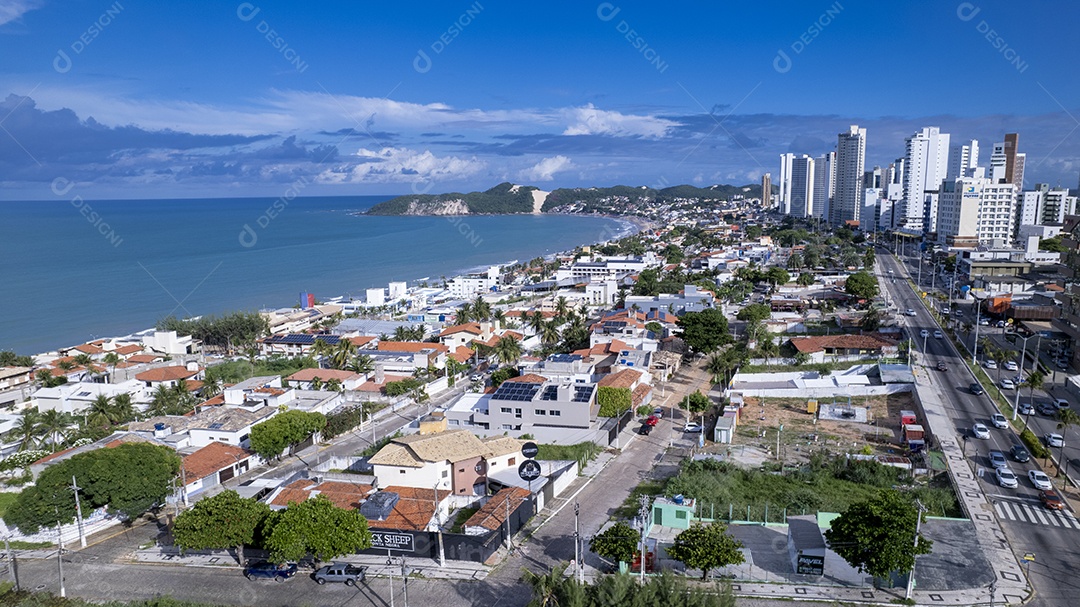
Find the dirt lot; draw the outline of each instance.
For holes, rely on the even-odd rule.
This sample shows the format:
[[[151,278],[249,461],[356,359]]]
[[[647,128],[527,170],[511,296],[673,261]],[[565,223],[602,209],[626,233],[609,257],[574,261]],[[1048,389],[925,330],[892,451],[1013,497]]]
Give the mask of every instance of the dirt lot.
[[[817,421],[816,416],[806,412],[806,399],[747,397],[733,445],[750,445],[762,447],[771,453],[775,452],[777,431],[782,423],[783,429],[780,436],[781,454],[786,461],[806,459],[810,453],[824,449],[836,452],[859,451],[869,446],[874,455],[902,454],[903,450],[899,443],[900,410],[915,410],[914,400],[910,392],[890,395],[852,398],[852,407],[869,407],[868,423],[840,422],[828,420]],[[831,403],[832,399],[818,399],[819,405]],[[847,404],[847,399],[838,397],[835,404]]]

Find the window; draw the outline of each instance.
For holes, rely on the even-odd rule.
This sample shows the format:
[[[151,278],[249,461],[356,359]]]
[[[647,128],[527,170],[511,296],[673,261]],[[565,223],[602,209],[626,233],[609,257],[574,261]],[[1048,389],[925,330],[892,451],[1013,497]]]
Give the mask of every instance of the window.
[[[513,425],[509,424],[503,424],[500,429],[507,430],[511,430],[513,429]]]
[[[501,409],[501,413],[508,414],[512,413],[511,412],[511,408],[507,407],[502,407]]]
[[[399,469],[399,473],[404,475],[405,473],[406,475],[406,471],[405,469],[401,469],[400,471]]]
[[[441,476],[442,478],[446,478],[448,475],[448,471],[444,470],[443,472],[442,470]]]
[[[546,415],[546,411],[542,409],[536,409],[535,411],[534,409],[534,414],[538,416],[542,416]]]
[[[549,412],[551,416],[561,416],[561,412],[558,410],[550,410]]]
[[[520,408],[516,408],[515,407],[514,412],[515,417],[520,419],[522,416],[522,409]]]
[[[516,464],[516,458],[510,458],[508,461],[507,466],[512,466]]]
[[[685,520],[686,518],[686,512],[682,510],[676,510],[675,515],[676,519]]]
[[[459,472],[463,473],[464,471],[465,473],[465,469],[463,468],[459,468]]]

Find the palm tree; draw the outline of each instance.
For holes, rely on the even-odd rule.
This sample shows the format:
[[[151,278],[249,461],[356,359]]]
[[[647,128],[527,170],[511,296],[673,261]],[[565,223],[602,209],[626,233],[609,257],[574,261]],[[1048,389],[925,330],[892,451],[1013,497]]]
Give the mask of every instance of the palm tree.
[[[71,419],[69,414],[54,410],[48,410],[40,416],[40,432],[49,443],[52,450],[55,451],[62,445],[71,424]]]
[[[1044,374],[1040,371],[1034,370],[1023,383],[1029,387],[1029,405],[1032,401],[1034,391],[1042,389],[1045,378]]]
[[[519,359],[523,353],[521,342],[512,336],[504,336],[495,344],[495,356],[502,364],[508,364]]]
[[[41,435],[41,415],[36,407],[23,410],[13,430],[13,435],[18,438],[20,452],[29,449],[39,444],[39,439]]]
[[[408,341],[409,335],[409,329],[403,325],[400,325],[395,328],[393,336],[394,340],[400,342],[404,341]]]
[[[365,375],[374,371],[374,361],[370,355],[358,353],[352,359],[347,368],[350,371],[360,374]]]
[[[330,360],[332,368],[337,369],[344,369],[355,354],[356,350],[356,346],[349,339],[341,339],[334,349]]]
[[[759,342],[758,347],[765,360],[766,365],[768,365],[769,358],[779,353],[779,346],[774,341],[772,335],[766,334]]]
[[[319,362],[320,369],[322,366],[323,358],[332,354],[335,348],[326,340],[316,337],[310,351],[312,356]],[[341,338],[342,341],[347,341],[349,338]]]
[[[323,386],[322,380],[316,375],[310,382],[310,386],[312,390],[317,391],[321,390]]]
[[[120,357],[114,352],[108,352],[103,358],[103,362],[110,367],[110,375],[109,379],[110,383],[114,382],[114,378],[116,366],[121,362]]]
[[[64,359],[59,361],[56,366],[60,369],[66,371],[70,371],[76,367],[76,364],[72,360],[68,359]]]
[[[205,375],[200,394],[202,398],[207,399],[213,398],[222,392],[222,380],[218,377],[217,373],[213,373],[208,371]]]
[[[816,280],[815,276],[809,272],[801,272],[797,280],[797,283],[802,286],[807,287],[813,284]]]
[[[567,563],[563,562],[553,567],[548,574],[539,574],[525,568],[522,580],[531,587],[533,600],[530,604],[539,607],[555,607],[559,605],[558,596],[564,583],[564,577],[563,572]]]
[[[539,334],[542,330],[545,323],[546,323],[545,318],[541,311],[537,310],[532,316],[527,315],[525,316],[528,326],[534,330],[534,334]]]
[[[81,353],[74,356],[73,360],[77,365],[89,368],[93,360],[89,354]]]
[[[110,427],[114,422],[114,409],[109,397],[103,394],[99,394],[91,403],[86,412],[86,422],[88,426],[92,426],[104,428]]]
[[[459,324],[464,324],[470,322],[475,315],[471,304],[466,301],[460,308],[456,316],[456,322]]]
[[[564,296],[559,296],[555,302],[556,313],[559,318],[565,318],[570,309],[567,298]]]
[[[159,384],[155,390],[152,399],[149,409],[149,413],[154,416],[167,415],[169,411],[173,408],[172,405],[175,400],[174,395],[171,391],[162,384]]]
[[[711,374],[713,383],[716,384],[720,383],[727,370],[727,362],[720,353],[713,353],[708,359],[705,366],[705,370]]]
[[[127,393],[122,393],[112,397],[113,405],[113,412],[115,423],[121,423],[135,419],[136,415],[132,401],[131,395]]]
[[[330,378],[326,383],[325,388],[326,390],[339,392],[343,391],[343,387],[341,381],[336,378]]]
[[[1063,438],[1067,433],[1067,429],[1072,426],[1076,425],[1080,425],[1080,416],[1074,411],[1070,409],[1064,409],[1059,412],[1057,428],[1062,430]],[[1064,482],[1066,485],[1068,481],[1067,471],[1068,465],[1068,460],[1064,455],[1064,438],[1063,440],[1059,458],[1063,463],[1063,472],[1066,480]]]
[[[489,303],[484,300],[479,294],[473,304],[473,310],[476,321],[485,321],[490,320],[492,313],[492,309]]]
[[[553,319],[552,321],[543,323],[538,334],[542,343],[548,345],[556,343],[560,339],[560,334],[557,320]]]
[[[621,309],[625,308],[627,293],[626,289],[619,289],[615,301],[615,309]]]
[[[495,309],[492,314],[492,320],[497,323],[500,328],[506,324],[506,319],[504,311],[500,309]]]

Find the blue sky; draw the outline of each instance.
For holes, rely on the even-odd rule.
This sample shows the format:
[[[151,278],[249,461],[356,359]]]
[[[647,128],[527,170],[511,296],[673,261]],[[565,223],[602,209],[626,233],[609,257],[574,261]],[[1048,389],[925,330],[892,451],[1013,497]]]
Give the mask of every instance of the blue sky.
[[[780,152],[820,154],[834,146],[837,133],[856,123],[868,129],[868,168],[903,155],[904,138],[923,126],[939,126],[956,140],[978,138],[985,152],[1007,132],[1020,132],[1020,150],[1028,153],[1027,181],[1076,186],[1080,173],[1080,108],[1080,41],[1061,27],[1080,21],[1077,3],[943,2],[745,2],[734,6],[635,2],[496,3],[492,0],[406,3],[179,2],[6,0],[0,6],[0,199],[51,199],[57,178],[76,185],[84,199],[279,195],[290,184],[302,183],[304,195],[435,192],[483,189],[505,180],[548,188],[574,186],[748,183],[777,168]]]

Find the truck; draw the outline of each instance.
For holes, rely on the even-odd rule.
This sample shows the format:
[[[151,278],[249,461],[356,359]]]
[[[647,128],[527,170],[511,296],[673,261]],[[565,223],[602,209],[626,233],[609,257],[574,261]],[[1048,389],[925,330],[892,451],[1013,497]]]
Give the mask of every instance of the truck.
[[[335,563],[321,567],[315,572],[314,577],[315,581],[320,585],[330,582],[342,582],[349,586],[354,586],[357,582],[366,582],[366,573],[367,567],[363,566],[358,566],[348,563]]]
[[[903,424],[903,438],[909,449],[913,453],[921,452],[925,446],[925,433],[922,426],[918,424]]]

